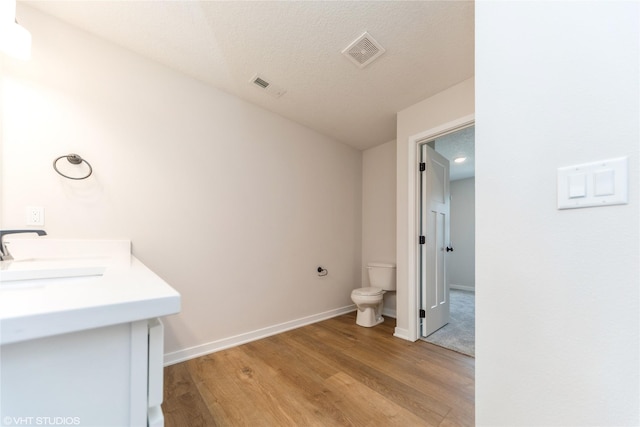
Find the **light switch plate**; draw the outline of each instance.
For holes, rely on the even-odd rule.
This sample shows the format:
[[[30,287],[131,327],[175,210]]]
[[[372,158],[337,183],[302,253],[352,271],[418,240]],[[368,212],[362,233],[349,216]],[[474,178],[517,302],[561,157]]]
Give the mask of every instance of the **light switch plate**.
[[[627,156],[595,162],[559,168],[557,172],[557,209],[570,209],[624,204],[628,204],[628,180],[627,176],[628,160]]]

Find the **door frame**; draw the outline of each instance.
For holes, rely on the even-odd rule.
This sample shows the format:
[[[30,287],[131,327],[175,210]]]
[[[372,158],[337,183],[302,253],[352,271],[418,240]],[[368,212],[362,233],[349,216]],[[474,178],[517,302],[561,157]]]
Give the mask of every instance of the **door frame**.
[[[471,114],[424,131],[409,137],[408,164],[408,216],[407,220],[408,264],[407,278],[408,282],[408,305],[407,310],[408,320],[408,340],[417,341],[420,337],[418,309],[420,304],[419,293],[419,253],[418,249],[419,211],[419,183],[420,175],[418,169],[419,149],[421,144],[433,139],[452,133],[475,124],[475,114]]]

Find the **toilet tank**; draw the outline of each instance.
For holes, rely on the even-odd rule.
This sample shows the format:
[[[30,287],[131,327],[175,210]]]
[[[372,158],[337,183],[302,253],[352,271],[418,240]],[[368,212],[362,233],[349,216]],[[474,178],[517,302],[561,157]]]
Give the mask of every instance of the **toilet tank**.
[[[370,262],[367,267],[368,270],[370,286],[383,289],[384,290],[396,290],[396,267],[394,263]]]

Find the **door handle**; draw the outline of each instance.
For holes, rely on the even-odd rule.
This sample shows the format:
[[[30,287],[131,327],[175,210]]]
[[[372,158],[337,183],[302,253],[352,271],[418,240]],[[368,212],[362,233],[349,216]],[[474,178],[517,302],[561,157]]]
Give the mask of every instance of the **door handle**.
[[[454,248],[450,246],[447,246],[446,249],[447,252],[453,252],[454,250]]]

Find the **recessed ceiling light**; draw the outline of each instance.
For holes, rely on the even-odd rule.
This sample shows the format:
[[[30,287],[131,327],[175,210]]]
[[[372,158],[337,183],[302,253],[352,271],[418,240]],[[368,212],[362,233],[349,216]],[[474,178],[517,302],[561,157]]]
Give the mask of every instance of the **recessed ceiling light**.
[[[458,157],[454,159],[454,162],[457,163],[461,163],[465,162],[467,158],[465,157]]]

